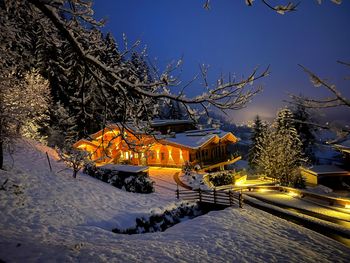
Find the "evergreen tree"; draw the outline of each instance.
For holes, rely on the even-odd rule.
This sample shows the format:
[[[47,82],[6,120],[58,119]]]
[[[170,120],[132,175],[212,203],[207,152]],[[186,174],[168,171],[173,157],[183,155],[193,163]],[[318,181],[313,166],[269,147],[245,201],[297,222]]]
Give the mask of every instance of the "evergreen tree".
[[[26,111],[25,122],[21,126],[21,134],[26,137],[34,139],[46,144],[49,126],[50,117],[49,116],[49,109],[52,104],[49,82],[40,75],[37,70],[33,70],[25,74],[24,79],[24,92],[26,96],[27,103],[29,103],[30,111]],[[20,103],[25,103],[22,99]]]
[[[226,82],[221,78],[217,85],[214,85],[201,95],[193,98],[188,98],[185,93],[175,94],[171,92],[170,87],[180,84],[174,73],[181,66],[180,62],[167,65],[163,71],[152,75],[146,65],[143,51],[137,56],[130,56],[130,49],[126,48],[125,52],[119,52],[113,38],[108,34],[105,39],[100,29],[103,23],[93,18],[92,0],[82,1],[46,1],[42,0],[34,1],[22,1],[10,0],[0,2],[0,24],[1,28],[0,37],[0,56],[2,77],[12,74],[22,74],[34,67],[39,68],[42,75],[49,80],[52,91],[52,96],[55,104],[60,103],[64,108],[70,119],[74,119],[66,135],[75,139],[85,136],[101,125],[105,126],[108,121],[132,121],[135,126],[143,130],[150,130],[142,120],[150,120],[159,114],[159,106],[162,102],[172,100],[177,101],[186,108],[189,115],[195,117],[196,111],[190,109],[189,105],[198,105],[206,110],[210,104],[221,110],[242,108],[261,88],[249,89],[247,83],[252,83],[252,79],[259,79],[268,75],[268,68],[259,74],[255,69],[249,77],[233,81],[229,78]],[[4,80],[0,80],[2,86],[7,86]],[[203,68],[204,79],[208,75]],[[136,50],[133,44],[132,51]]]
[[[298,135],[295,129],[287,120],[289,120],[290,114],[285,108],[279,112],[273,125],[265,130],[264,130],[263,134],[258,140],[257,148],[259,148],[259,152],[256,161],[258,167],[266,176],[277,179],[283,186],[301,186],[303,179],[300,174],[299,169],[300,166],[305,160],[302,153],[302,144]]]
[[[278,112],[278,113],[275,121],[277,130],[290,130],[293,128],[295,128],[294,117],[293,113],[290,109],[286,108],[282,109]]]
[[[252,145],[249,151],[248,156],[248,161],[251,168],[255,169],[257,165],[257,158],[259,155],[260,150],[258,146],[260,140],[263,134],[266,129],[266,124],[264,124],[258,115],[257,115],[254,121],[254,125],[252,137],[251,136]]]
[[[187,114],[183,108],[181,107],[180,103],[176,101],[170,100],[169,103],[164,103],[164,105],[162,105],[160,115],[159,117],[162,119],[175,119],[173,120],[179,119],[183,119],[187,118]]]
[[[316,140],[314,133],[315,129],[312,125],[308,124],[313,122],[312,121],[309,113],[303,104],[298,103],[293,109],[294,120],[295,120],[294,124],[297,131],[300,137],[302,144],[302,151],[311,162],[315,162],[315,157],[313,151],[313,146]]]

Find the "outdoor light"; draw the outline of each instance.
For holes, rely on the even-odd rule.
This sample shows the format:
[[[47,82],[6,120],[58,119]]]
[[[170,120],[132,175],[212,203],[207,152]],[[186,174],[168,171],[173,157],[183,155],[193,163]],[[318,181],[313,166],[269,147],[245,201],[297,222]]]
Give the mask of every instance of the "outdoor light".
[[[299,194],[295,192],[290,191],[289,193],[288,191],[288,195],[293,196],[291,197],[295,197],[299,196]]]
[[[264,188],[260,188],[256,191],[261,192],[266,192],[270,190],[265,188]]]

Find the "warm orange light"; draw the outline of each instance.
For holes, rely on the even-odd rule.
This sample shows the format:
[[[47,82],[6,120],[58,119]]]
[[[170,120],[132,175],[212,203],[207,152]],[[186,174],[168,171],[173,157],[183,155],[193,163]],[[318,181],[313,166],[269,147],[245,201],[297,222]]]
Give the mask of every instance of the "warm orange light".
[[[293,196],[291,197],[295,197],[299,196],[299,194],[295,192],[291,191],[287,193],[289,194],[287,195]]]
[[[168,161],[169,164],[174,164],[174,161],[172,155],[172,149],[170,148],[168,148],[168,152],[169,156]]]
[[[260,188],[256,190],[259,192],[267,192],[270,190],[265,188],[264,188]]]
[[[113,131],[115,130],[111,131],[108,131],[97,137],[96,140],[98,140],[102,138],[102,136],[109,134],[115,134],[113,135],[118,136],[119,135],[119,131]]]
[[[246,181],[247,177],[246,175],[244,176],[243,176],[236,180],[235,185],[239,186],[240,185],[244,185]]]
[[[82,145],[77,146],[77,148],[84,148],[88,145],[84,144],[80,144]]]

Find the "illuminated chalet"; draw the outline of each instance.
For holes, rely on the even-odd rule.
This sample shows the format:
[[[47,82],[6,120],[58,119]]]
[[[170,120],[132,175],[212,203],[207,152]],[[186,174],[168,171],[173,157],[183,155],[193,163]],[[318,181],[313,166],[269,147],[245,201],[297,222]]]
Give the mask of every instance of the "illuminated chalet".
[[[202,167],[208,165],[226,161],[231,157],[228,147],[237,142],[237,139],[232,133],[213,128],[197,130],[192,121],[184,120],[158,120],[151,123],[152,135],[135,128],[130,124],[123,125],[119,124],[110,124],[104,129],[96,133],[91,135],[89,139],[82,139],[75,143],[74,147],[87,151],[91,154],[91,158],[96,164],[117,163],[139,165],[150,165],[159,166],[180,167],[187,161],[194,164],[198,164]]]

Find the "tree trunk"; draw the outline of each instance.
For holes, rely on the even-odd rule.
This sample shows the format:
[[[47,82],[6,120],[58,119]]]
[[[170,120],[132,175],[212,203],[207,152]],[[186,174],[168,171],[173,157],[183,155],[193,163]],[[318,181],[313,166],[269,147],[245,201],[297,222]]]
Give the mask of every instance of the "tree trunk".
[[[73,178],[76,178],[77,174],[78,171],[74,169],[73,170]]]
[[[4,159],[3,152],[3,143],[4,142],[0,141],[0,169],[3,169],[3,157]]]

